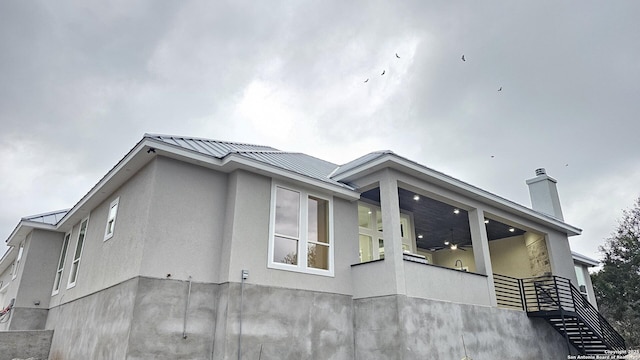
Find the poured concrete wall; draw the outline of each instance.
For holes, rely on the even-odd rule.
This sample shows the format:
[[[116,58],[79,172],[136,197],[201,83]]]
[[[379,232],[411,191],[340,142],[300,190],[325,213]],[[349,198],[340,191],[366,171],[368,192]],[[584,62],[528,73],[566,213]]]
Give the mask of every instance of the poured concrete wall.
[[[192,283],[191,293],[188,292],[188,281],[157,279],[138,277],[104,290],[51,309],[46,328],[55,330],[51,348],[52,358],[71,359],[174,359],[178,358],[191,359],[210,359],[212,351],[217,299],[216,289],[218,285],[210,284]],[[186,340],[183,336],[185,321],[186,308]],[[190,303],[187,309],[187,297]]]
[[[465,356],[462,340],[463,335],[468,357],[475,359],[507,359],[515,360],[566,359],[568,352],[566,343],[563,337],[542,320],[528,318],[525,312],[407,297],[400,295],[354,300],[356,359],[425,359],[442,360],[459,359]]]
[[[138,284],[138,279],[136,278],[98,292],[50,309],[46,328],[55,330],[51,347],[51,359],[125,359]]]
[[[140,277],[138,283],[138,288],[134,308],[129,341],[127,359],[210,359],[213,349],[213,341],[217,303],[217,293],[218,285],[197,283],[193,282],[189,293],[189,281],[163,280]]]
[[[48,359],[49,351],[53,334],[53,331],[38,330],[36,331],[16,331],[0,332],[0,360],[11,360],[17,358],[24,359],[28,358],[43,359]]]
[[[241,349],[242,359],[278,360],[283,359],[303,359],[354,360],[354,352],[352,300],[351,296],[318,292],[251,285],[245,284],[242,317],[242,332]],[[217,360],[238,358],[238,349],[240,322],[240,307],[241,285],[237,283],[221,285],[218,309],[213,359]]]

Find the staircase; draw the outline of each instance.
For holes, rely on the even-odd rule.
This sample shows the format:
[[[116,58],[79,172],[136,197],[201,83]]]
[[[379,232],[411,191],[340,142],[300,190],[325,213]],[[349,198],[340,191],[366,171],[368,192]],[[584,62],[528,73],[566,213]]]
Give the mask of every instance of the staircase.
[[[494,273],[497,300],[500,307],[519,308],[527,312],[529,317],[535,317],[544,319],[557,331],[582,355],[588,355],[603,354],[605,350],[626,350],[625,341],[602,316],[572,284],[569,279],[557,276],[545,276],[533,278],[518,279]]]

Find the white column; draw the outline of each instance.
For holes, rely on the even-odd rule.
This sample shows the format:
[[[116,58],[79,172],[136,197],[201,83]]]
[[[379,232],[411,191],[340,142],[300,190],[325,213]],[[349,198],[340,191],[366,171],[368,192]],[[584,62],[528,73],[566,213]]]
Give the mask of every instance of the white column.
[[[400,212],[397,180],[388,169],[382,175],[380,181],[380,199],[382,214],[383,232],[385,256],[384,260],[386,264],[394,274],[395,282],[395,292],[398,294],[406,294],[406,286],[404,268],[401,233]]]
[[[488,243],[488,238],[484,221],[484,212],[479,209],[473,209],[468,211],[469,220],[476,271],[481,274],[487,275],[488,278],[490,302],[492,306],[497,306],[497,303],[494,284],[492,268]]]

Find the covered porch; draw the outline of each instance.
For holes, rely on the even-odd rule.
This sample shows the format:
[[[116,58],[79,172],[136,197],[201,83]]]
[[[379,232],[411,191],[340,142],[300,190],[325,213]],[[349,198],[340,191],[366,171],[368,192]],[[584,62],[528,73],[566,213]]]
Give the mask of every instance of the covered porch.
[[[391,170],[378,173],[375,181],[365,186],[358,204],[359,238],[359,263],[353,266],[355,297],[366,297],[393,294],[403,294],[413,297],[476,305],[497,306],[493,273],[498,273],[518,278],[532,277],[551,273],[551,263],[546,244],[546,236],[528,226],[509,219],[498,211],[489,211],[483,204],[450,191]]]

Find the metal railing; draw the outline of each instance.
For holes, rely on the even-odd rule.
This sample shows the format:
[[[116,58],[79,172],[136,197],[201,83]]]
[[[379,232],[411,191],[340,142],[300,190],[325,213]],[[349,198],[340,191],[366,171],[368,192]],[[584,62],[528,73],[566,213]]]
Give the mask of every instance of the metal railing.
[[[575,317],[601,339],[605,345],[614,350],[622,350],[626,349],[624,340],[619,334],[598,311],[567,278],[552,275],[520,279],[498,274],[493,274],[498,306],[523,310],[529,313],[539,312],[549,314],[557,314],[561,317],[564,325],[565,317]]]
[[[523,305],[523,300],[521,286],[521,279],[494,273],[493,276],[497,302],[498,306],[508,308],[524,310]]]

